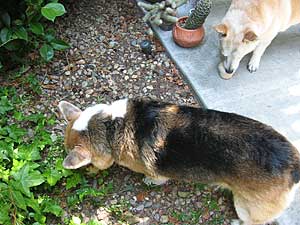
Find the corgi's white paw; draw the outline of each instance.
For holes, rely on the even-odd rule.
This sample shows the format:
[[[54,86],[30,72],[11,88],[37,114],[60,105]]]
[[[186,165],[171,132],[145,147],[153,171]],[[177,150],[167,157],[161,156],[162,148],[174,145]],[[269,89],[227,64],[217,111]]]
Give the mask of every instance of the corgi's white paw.
[[[161,185],[165,184],[168,180],[168,178],[157,178],[145,177],[144,179],[143,177],[143,182],[147,185],[149,186],[154,185]]]

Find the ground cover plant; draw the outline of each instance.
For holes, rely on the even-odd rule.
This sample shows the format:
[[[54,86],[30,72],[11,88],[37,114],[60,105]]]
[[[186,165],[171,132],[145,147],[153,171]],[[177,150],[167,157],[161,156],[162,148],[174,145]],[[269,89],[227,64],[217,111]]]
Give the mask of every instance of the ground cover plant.
[[[65,196],[70,207],[79,203],[88,196],[99,196],[107,194],[112,187],[112,184],[104,185],[102,180],[99,179],[99,189],[91,188],[81,173],[74,173],[69,170],[65,170],[62,166],[63,149],[61,137],[57,137],[51,133],[51,127],[55,122],[53,117],[48,118],[40,113],[24,113],[24,109],[30,105],[31,100],[30,93],[21,94],[17,92],[22,90],[11,87],[2,87],[0,90],[0,204],[3,206],[0,211],[0,224],[8,225],[13,224],[47,224],[47,217],[51,215],[58,217],[62,216],[63,210],[59,204],[62,204],[59,198],[60,193],[59,188],[64,188],[67,192],[81,183],[81,187],[77,190]],[[24,85],[35,84],[33,78],[26,79],[22,82]],[[65,185],[62,187],[53,187],[64,178]],[[74,223],[75,217],[70,220],[70,224]],[[68,224],[68,220],[64,221]]]
[[[55,50],[63,50],[69,47],[68,43],[60,39],[57,39],[55,33],[55,29],[49,28],[47,21],[55,21],[56,17],[61,16],[66,13],[64,6],[56,0],[49,1],[47,0],[14,0],[10,1],[4,1],[0,6],[0,70],[2,67],[11,68],[15,66],[19,63],[22,64],[25,60],[28,53],[37,50],[44,61],[48,61],[53,58]]]

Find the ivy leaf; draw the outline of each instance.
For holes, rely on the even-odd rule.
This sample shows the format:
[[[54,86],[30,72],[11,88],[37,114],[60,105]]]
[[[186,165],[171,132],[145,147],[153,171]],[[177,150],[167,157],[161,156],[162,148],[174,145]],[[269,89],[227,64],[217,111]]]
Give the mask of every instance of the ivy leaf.
[[[76,173],[75,172],[72,176],[67,178],[66,184],[66,188],[67,190],[73,187],[77,186],[77,184],[79,184],[81,182],[82,178],[80,174]]]
[[[14,143],[11,142],[7,143],[6,141],[0,140],[0,157],[1,159],[5,159],[9,161],[10,161],[13,156]]]
[[[28,34],[25,28],[23,27],[19,27],[15,30],[14,34],[16,35],[16,38],[26,40],[24,41],[28,41]]]
[[[25,160],[28,161],[33,161],[41,159],[41,158],[39,150],[36,145],[30,144],[32,145],[25,144],[27,145],[20,145],[18,149],[17,155],[19,159]]]
[[[36,225],[45,224],[47,223],[45,223],[47,218],[43,214],[39,213],[34,213],[34,219],[37,221]]]
[[[11,102],[9,101],[7,96],[2,96],[0,99],[0,114],[4,114],[9,111],[14,109],[14,108]]]
[[[10,211],[10,206],[8,203],[7,205],[3,204],[1,205],[0,216],[0,224],[8,224],[12,221],[10,221],[10,215],[9,217],[10,212],[9,209]]]
[[[33,197],[31,198],[26,198],[25,200],[27,205],[32,208],[35,212],[40,213],[41,213],[40,207],[37,199],[34,199]]]
[[[62,215],[63,210],[62,209],[61,207],[52,200],[48,199],[50,200],[46,200],[45,203],[45,209],[44,207],[43,212],[50,213],[51,213],[58,217],[58,216]]]
[[[44,182],[44,179],[40,172],[36,170],[33,170],[29,171],[30,168],[28,164],[25,164],[17,173],[13,174],[14,177],[16,181],[18,181],[20,184],[20,189],[23,193],[29,197],[30,197],[30,192],[29,188],[35,186],[37,186]]]
[[[0,38],[3,43],[9,40],[10,38],[11,33],[9,29],[5,27],[3,29],[2,27],[0,34]]]
[[[6,12],[2,13],[0,15],[1,20],[4,24],[6,27],[10,27],[11,25],[11,20],[10,15]]]
[[[42,6],[41,12],[43,16],[47,19],[52,21],[53,23],[57,16],[61,16],[61,15],[65,14],[66,11],[63,5],[59,3],[48,3],[48,4],[43,7]]]
[[[48,42],[52,42],[55,38],[55,34],[52,33],[52,32],[48,32],[44,35],[44,39]]]
[[[29,25],[31,30],[34,34],[41,35],[44,33],[44,28],[42,24],[37,22],[36,23],[32,23]]]
[[[56,170],[57,169],[52,169],[50,168],[43,173],[43,174],[45,177],[47,181],[47,182],[50,186],[54,186],[57,182],[58,181],[63,177],[62,173]]]
[[[61,171],[63,176],[63,177],[67,177],[73,174],[72,170],[66,169],[64,168],[62,164],[63,164],[63,159],[58,159],[56,163],[56,170]]]
[[[70,46],[69,44],[62,40],[59,40],[55,39],[51,41],[51,43],[52,47],[56,50],[64,50],[69,48]]]
[[[27,133],[25,129],[20,128],[15,124],[12,125],[8,127],[6,127],[8,133],[10,138],[11,138],[17,142],[23,141],[22,140],[23,136]]]
[[[27,210],[25,200],[21,192],[17,190],[13,190],[12,193],[12,195],[13,199],[18,207],[22,209]]]
[[[54,51],[52,47],[46,44],[44,44],[40,49],[40,51],[39,49],[40,54],[45,61],[50,61],[52,59],[54,55]]]

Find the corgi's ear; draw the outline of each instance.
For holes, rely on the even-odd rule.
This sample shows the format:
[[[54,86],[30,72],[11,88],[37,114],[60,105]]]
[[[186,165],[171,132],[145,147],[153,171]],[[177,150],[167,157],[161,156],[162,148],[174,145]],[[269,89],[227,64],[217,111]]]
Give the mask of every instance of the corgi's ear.
[[[257,39],[257,36],[254,31],[250,30],[248,31],[246,31],[244,35],[243,42],[252,41],[253,41]]]
[[[222,37],[226,37],[227,36],[228,28],[225,24],[221,24],[214,26],[214,28]]]
[[[67,169],[76,169],[89,164],[91,163],[91,160],[92,156],[90,152],[83,147],[79,146],[76,146],[72,151],[71,150],[65,159],[64,159],[63,163],[63,167]]]
[[[64,117],[67,122],[68,122],[75,119],[79,117],[79,116],[82,111],[77,107],[70,103],[65,101],[61,101],[58,106],[59,106],[60,111]]]

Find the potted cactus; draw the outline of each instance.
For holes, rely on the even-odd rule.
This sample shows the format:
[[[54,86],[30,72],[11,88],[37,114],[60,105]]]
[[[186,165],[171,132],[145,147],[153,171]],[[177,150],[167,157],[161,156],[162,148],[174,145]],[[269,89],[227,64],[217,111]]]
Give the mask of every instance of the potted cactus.
[[[190,47],[194,47],[200,44],[204,37],[205,33],[205,31],[203,25],[206,19],[209,14],[211,9],[212,1],[210,0],[199,0],[196,5],[194,9],[191,12],[189,16],[182,17],[178,19],[178,20],[173,28],[173,38],[176,44],[177,44],[182,47],[188,48]]]
[[[163,30],[172,30],[173,25],[175,24],[178,19],[176,16],[176,9],[187,2],[187,0],[165,0],[163,1],[157,1],[156,3],[152,4],[146,3],[141,1],[137,4],[142,8],[143,8],[145,12],[145,16],[143,18],[144,21],[158,26]]]

